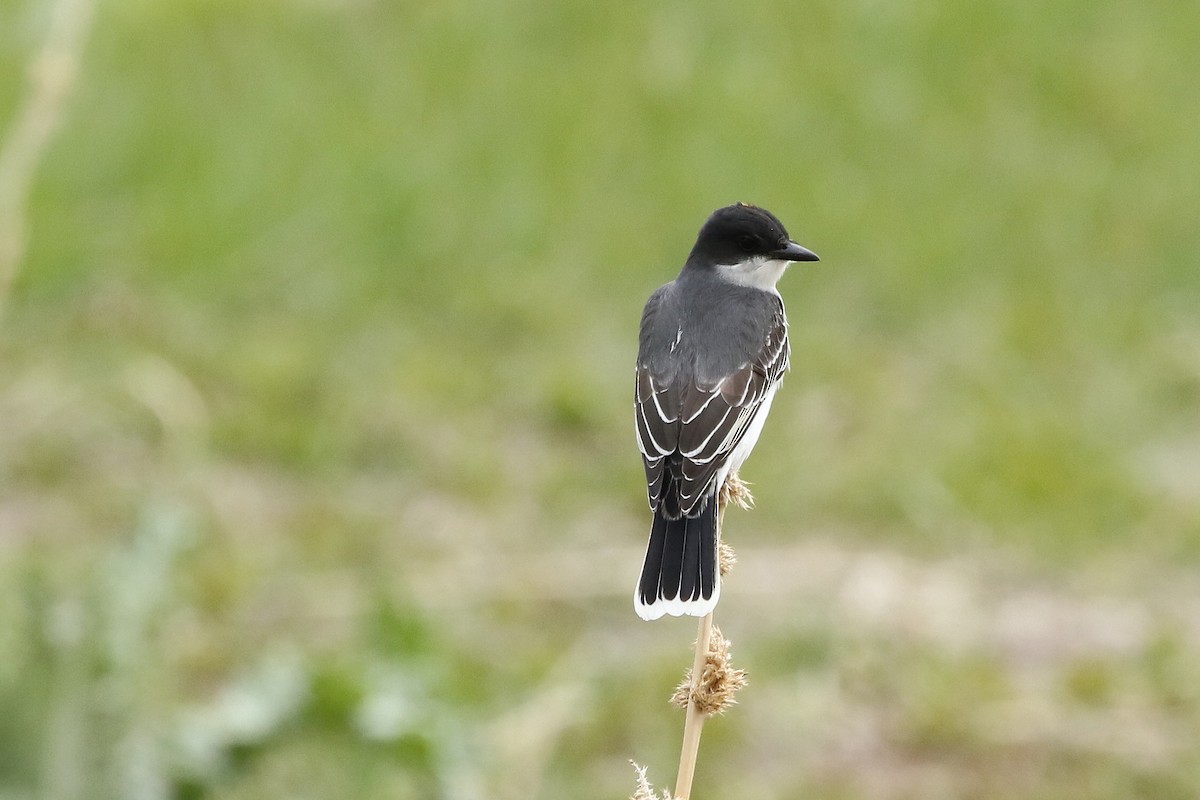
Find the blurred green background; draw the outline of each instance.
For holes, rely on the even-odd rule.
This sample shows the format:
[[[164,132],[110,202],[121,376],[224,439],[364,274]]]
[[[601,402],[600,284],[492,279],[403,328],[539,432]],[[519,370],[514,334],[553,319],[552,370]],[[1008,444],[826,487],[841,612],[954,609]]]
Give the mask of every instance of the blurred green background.
[[[1200,162],[1200,17],[1193,3],[1121,0],[938,2],[384,3],[361,0],[66,0],[80,46],[38,59],[57,17],[50,2],[0,1],[1,232],[13,282],[0,302],[0,798],[621,798],[633,791],[632,758],[661,786],[673,781],[683,717],[665,702],[691,656],[692,620],[638,621],[629,601],[649,523],[630,412],[636,329],[644,297],[674,275],[708,212],[739,199],[771,208],[823,262],[790,271],[780,286],[792,319],[793,369],[748,469],[760,507],[728,516],[726,534],[741,556],[716,616],[751,681],[735,710],[706,727],[695,798],[1193,798],[1200,786]],[[47,96],[47,70],[73,84],[24,171],[12,167],[21,120]]]

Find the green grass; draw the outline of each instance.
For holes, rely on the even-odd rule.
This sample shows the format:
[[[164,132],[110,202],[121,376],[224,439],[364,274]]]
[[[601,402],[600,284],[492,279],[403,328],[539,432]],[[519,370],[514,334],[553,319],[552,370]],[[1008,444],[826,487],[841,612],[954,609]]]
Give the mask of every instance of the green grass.
[[[760,506],[728,520],[743,563],[728,583],[720,620],[751,680],[738,708],[706,729],[696,797],[1189,797],[1200,776],[1200,701],[1188,680],[1200,663],[1190,572],[1200,566],[1200,227],[1200,94],[1200,19],[1186,3],[1090,2],[893,5],[864,3],[529,4],[114,0],[100,3],[74,95],[31,189],[28,249],[0,328],[0,798],[624,797],[633,789],[632,757],[669,780],[682,724],[664,701],[688,659],[689,622],[642,625],[627,606],[647,519],[630,417],[630,376],[642,300],[677,269],[706,213],[739,199],[770,207],[823,262],[785,277],[795,365],[747,472]],[[7,130],[26,93],[25,74],[50,19],[43,2],[0,3],[0,131]]]

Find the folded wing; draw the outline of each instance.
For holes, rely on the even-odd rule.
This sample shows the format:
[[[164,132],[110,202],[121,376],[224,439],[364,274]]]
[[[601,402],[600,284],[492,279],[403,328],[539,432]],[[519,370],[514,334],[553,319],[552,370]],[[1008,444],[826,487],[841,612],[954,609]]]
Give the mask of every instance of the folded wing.
[[[696,369],[676,369],[669,378],[654,373],[649,363],[639,360],[636,379],[636,418],[639,446],[644,460],[650,505],[657,510],[671,484],[676,484],[679,496],[669,498],[673,507],[665,509],[668,516],[693,515],[714,477],[736,447],[762,407],[769,390],[785,373],[789,360],[786,320],[781,306],[757,354],[720,378],[706,381],[700,378]]]

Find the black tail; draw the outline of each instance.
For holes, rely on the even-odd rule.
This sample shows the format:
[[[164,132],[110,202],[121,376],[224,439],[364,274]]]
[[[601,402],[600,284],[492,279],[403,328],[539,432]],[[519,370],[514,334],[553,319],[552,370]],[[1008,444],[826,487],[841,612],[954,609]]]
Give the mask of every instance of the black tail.
[[[714,493],[704,499],[691,517],[681,514],[672,520],[667,517],[664,508],[672,504],[660,503],[654,517],[642,573],[635,594],[635,610],[642,619],[653,620],[665,614],[703,616],[714,609],[719,595],[719,575],[717,569],[717,501]]]

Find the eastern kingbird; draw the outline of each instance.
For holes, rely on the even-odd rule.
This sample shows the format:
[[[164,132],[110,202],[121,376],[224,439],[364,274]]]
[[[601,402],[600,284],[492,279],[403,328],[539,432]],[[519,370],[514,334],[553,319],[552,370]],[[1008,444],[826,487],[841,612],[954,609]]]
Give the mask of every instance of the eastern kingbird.
[[[653,520],[643,568],[634,596],[635,611],[648,621],[666,614],[703,616],[713,610],[719,598],[717,497],[728,476],[735,475],[758,439],[776,391],[790,362],[785,310],[775,285],[792,261],[817,261],[819,256],[791,240],[782,223],[770,211],[740,203],[716,210],[705,223],[678,278],[655,291],[643,310],[636,373],[635,417],[638,442],[644,463]]]

